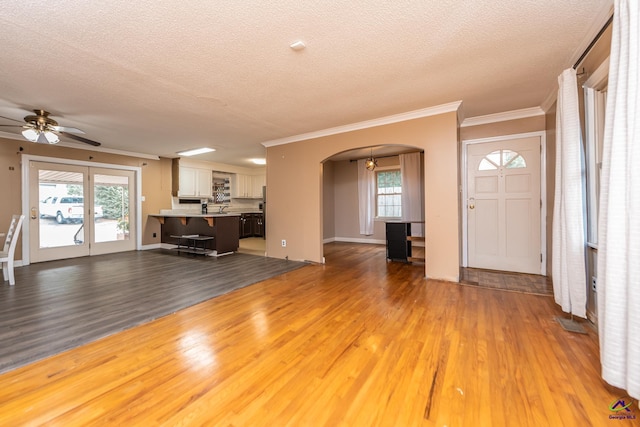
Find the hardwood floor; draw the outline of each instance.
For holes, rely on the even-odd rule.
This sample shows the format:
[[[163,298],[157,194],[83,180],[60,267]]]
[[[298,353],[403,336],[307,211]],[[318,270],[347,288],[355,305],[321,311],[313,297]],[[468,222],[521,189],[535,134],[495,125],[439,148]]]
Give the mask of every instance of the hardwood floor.
[[[383,246],[334,243],[325,246],[326,265],[309,265],[188,308],[0,376],[0,425],[95,425],[374,426],[480,426],[590,426],[611,425],[609,403],[624,395],[601,381],[597,337],[592,330],[585,335],[566,332],[552,319],[561,313],[550,297],[500,291],[423,279],[424,266],[386,262]],[[614,425],[638,425],[638,420],[628,420]]]
[[[207,257],[160,249],[149,251],[136,251],[39,263],[20,268],[16,273],[17,282],[15,286],[3,285],[0,290],[0,373],[150,321],[203,301],[299,267],[304,263],[237,253],[220,257]]]

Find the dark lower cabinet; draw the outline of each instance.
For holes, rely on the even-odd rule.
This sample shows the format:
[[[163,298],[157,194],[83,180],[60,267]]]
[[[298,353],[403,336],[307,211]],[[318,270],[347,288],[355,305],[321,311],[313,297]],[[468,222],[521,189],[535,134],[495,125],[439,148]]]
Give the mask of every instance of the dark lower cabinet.
[[[411,243],[406,237],[411,235],[411,223],[402,223],[386,222],[386,228],[387,254],[387,259],[394,261],[399,261],[408,262],[409,257],[411,257]]]
[[[264,237],[264,215],[259,213],[249,213],[241,215],[239,223],[239,228],[240,238],[253,237]]]
[[[412,256],[412,246],[413,242],[425,243],[425,237],[419,236],[413,236],[411,233],[411,224],[424,224],[424,221],[413,221],[411,222],[386,222],[387,259],[393,261],[412,262],[425,263],[425,257],[421,253],[423,249],[418,248],[416,252],[417,256]],[[417,226],[417,231],[420,231],[420,226]],[[423,234],[419,232],[418,234]]]

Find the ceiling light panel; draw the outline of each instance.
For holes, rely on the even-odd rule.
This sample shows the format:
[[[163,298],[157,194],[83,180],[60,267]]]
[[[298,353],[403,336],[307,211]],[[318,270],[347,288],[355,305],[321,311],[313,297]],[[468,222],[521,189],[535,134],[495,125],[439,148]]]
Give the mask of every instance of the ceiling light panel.
[[[201,148],[195,149],[179,152],[176,154],[183,156],[191,156],[212,152],[216,149],[205,147]]]

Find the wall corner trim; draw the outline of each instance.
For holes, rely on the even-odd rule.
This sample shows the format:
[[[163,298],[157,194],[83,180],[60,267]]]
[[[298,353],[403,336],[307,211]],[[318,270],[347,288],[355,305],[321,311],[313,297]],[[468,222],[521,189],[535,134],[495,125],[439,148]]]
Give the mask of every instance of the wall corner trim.
[[[457,112],[463,101],[456,101],[449,103],[440,105],[379,118],[355,123],[326,129],[287,137],[262,142],[263,147],[271,147],[332,135],[358,130],[420,118],[437,115],[450,112]]]
[[[545,113],[541,107],[533,107],[486,115],[467,118],[462,122],[461,127],[465,127],[474,126],[493,123],[497,122],[513,120],[544,115]]]

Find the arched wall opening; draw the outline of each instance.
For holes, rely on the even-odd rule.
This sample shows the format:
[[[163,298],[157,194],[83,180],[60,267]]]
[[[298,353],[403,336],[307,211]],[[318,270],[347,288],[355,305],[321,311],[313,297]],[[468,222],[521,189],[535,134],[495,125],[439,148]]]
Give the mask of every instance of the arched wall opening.
[[[368,146],[412,146],[424,152],[424,173],[426,250],[425,277],[455,281],[459,279],[460,254],[459,211],[459,169],[458,118],[457,109],[429,116],[291,143],[267,147],[267,197],[269,201],[266,248],[268,256],[323,263],[323,161],[337,153]],[[282,240],[286,240],[287,246],[281,246]]]
[[[323,170],[323,183],[322,200],[323,216],[323,242],[345,242],[375,244],[386,244],[385,218],[379,218],[382,214],[374,209],[375,215],[372,233],[368,234],[361,234],[359,216],[360,207],[358,187],[360,170],[357,160],[373,158],[376,163],[375,169],[369,173],[375,174],[381,171],[394,171],[400,169],[400,154],[420,152],[422,158],[423,151],[417,147],[397,145],[373,146],[368,146],[336,153],[322,162]],[[424,200],[424,186],[421,181],[420,200]],[[419,218],[424,220],[424,211]],[[424,168],[421,161],[421,170]]]

